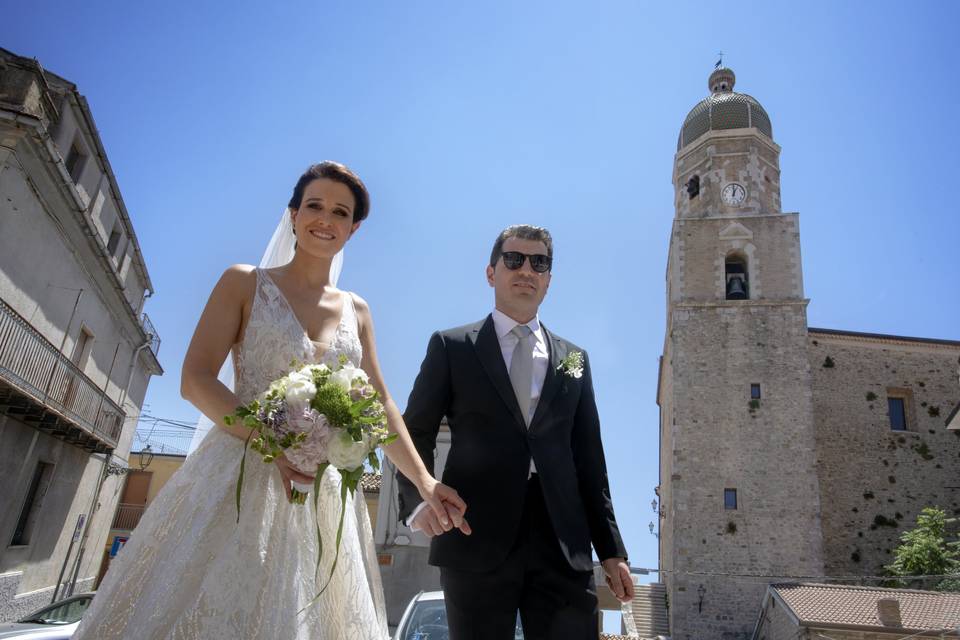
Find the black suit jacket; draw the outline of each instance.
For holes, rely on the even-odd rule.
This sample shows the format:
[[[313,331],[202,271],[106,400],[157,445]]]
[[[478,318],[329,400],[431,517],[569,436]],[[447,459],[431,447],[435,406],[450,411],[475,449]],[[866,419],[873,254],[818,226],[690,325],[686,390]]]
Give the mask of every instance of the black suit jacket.
[[[562,549],[572,569],[592,571],[591,542],[601,560],[627,556],[612,508],[588,358],[581,379],[574,378],[556,369],[567,353],[583,350],[543,329],[551,355],[539,402],[528,429],[525,425],[512,387],[491,316],[480,322],[433,334],[403,417],[418,451],[432,474],[436,439],[442,417],[447,416],[452,443],[441,481],[456,489],[467,504],[472,535],[466,536],[455,529],[431,539],[430,564],[480,572],[494,568],[504,560],[518,535],[531,457],[535,462],[548,512]],[[414,485],[400,473],[400,518],[404,521],[422,500]]]

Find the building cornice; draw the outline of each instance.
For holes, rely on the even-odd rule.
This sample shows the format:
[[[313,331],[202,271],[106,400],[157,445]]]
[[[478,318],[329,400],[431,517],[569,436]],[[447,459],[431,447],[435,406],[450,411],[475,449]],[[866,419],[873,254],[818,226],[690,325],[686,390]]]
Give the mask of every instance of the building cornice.
[[[701,147],[720,139],[748,139],[759,143],[776,153],[780,153],[781,147],[755,127],[734,129],[715,129],[709,130],[677,151],[675,155],[675,166],[677,160],[696,151]]]
[[[911,346],[922,345],[946,349],[954,351],[960,349],[960,341],[881,334],[809,327],[807,332],[812,336],[823,337],[849,341]]]
[[[149,276],[138,240],[117,182],[87,101],[77,90],[73,88],[68,95],[83,116],[89,137],[94,143],[103,170],[108,179],[112,195],[129,240],[134,250],[133,262],[144,283],[144,289],[154,293],[152,282]]]
[[[745,213],[721,214],[712,213],[708,216],[696,217],[675,217],[674,221],[682,224],[690,222],[709,222],[721,219],[744,219],[767,218],[780,218],[786,216],[799,216],[798,212],[755,213],[754,213]]]
[[[698,302],[694,301],[686,302],[670,302],[671,310],[694,308],[729,308],[733,309],[747,307],[781,307],[785,306],[806,307],[810,301],[809,299],[790,299],[786,300],[766,300],[706,301]]]

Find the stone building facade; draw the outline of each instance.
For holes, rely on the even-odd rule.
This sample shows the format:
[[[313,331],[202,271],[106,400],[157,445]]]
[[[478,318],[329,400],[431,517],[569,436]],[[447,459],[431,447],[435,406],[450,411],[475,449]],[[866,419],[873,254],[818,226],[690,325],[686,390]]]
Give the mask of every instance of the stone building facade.
[[[960,395],[957,372],[960,343],[844,332],[810,328],[808,336],[813,390],[823,534],[825,541],[825,575],[881,575],[904,529],[911,529],[924,506],[935,506],[960,516],[960,432],[945,428],[947,413]],[[905,415],[905,429],[892,430],[888,398],[902,398]]]
[[[160,338],[142,309],[153,288],[134,231],[87,102],[73,84],[41,68],[37,62],[0,49],[0,471],[5,479],[0,498],[0,620],[9,620],[50,601],[56,591],[88,589],[96,577],[138,416],[150,378],[163,372],[157,359]]]
[[[960,394],[956,376],[960,343],[856,334],[808,328],[802,269],[798,213],[781,211],[779,153],[769,117],[756,99],[733,91],[735,75],[723,67],[709,76],[710,96],[694,107],[683,123],[674,164],[675,210],[666,275],[667,321],[658,392],[660,411],[660,567],[667,591],[673,638],[748,638],[768,583],[835,575],[875,575],[896,543],[898,523],[912,521],[924,505],[958,509],[957,473],[960,442],[943,422]],[[890,397],[903,408],[906,424],[895,431],[887,411]]]

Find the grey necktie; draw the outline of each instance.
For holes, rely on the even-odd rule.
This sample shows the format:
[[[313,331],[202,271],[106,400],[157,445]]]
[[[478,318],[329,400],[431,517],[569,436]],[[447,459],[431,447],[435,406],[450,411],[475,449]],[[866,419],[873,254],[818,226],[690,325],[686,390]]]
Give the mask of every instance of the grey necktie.
[[[510,365],[509,374],[525,424],[529,425],[532,387],[533,363],[533,343],[532,330],[526,325],[518,325],[510,331],[518,338],[518,342],[514,350]]]

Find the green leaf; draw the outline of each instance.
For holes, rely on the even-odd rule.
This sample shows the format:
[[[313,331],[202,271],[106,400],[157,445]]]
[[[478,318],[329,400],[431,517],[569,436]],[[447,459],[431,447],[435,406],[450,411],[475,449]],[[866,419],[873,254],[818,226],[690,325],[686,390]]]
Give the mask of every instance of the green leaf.
[[[299,611],[297,615],[304,611],[319,599],[323,593],[330,584],[338,562],[343,530],[347,489],[346,482],[342,482],[340,495],[341,499],[341,505],[338,528],[335,542],[336,550],[332,565],[326,582],[323,587],[312,600]],[[341,477],[345,473],[341,471]]]
[[[378,402],[376,396],[373,396],[356,402],[351,406],[350,411],[353,416],[358,417],[375,403]]]
[[[247,446],[254,432],[252,430],[244,443],[243,454],[241,460],[239,474],[236,489],[237,524],[239,523],[241,503],[242,484],[243,482],[245,470],[245,462],[247,450]]]
[[[315,573],[315,581],[319,576],[319,572],[323,551],[323,542],[319,522],[317,518],[319,494],[323,475],[330,462],[325,462],[318,467],[314,482],[314,493],[313,497],[314,509],[314,516],[317,536],[318,552]]]

